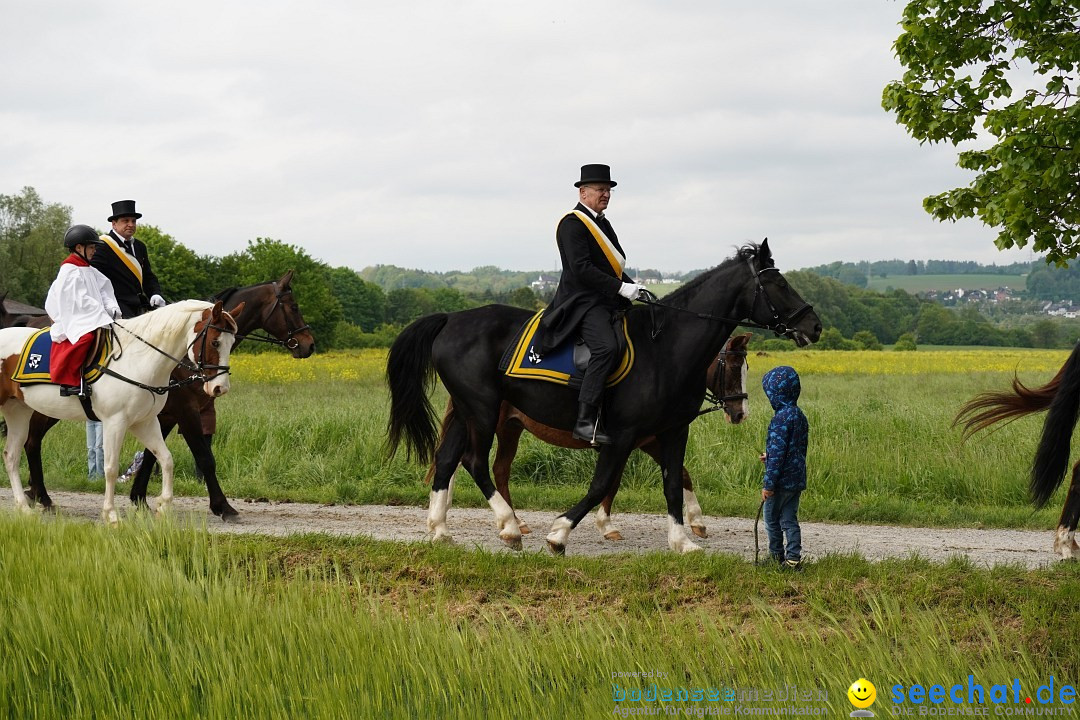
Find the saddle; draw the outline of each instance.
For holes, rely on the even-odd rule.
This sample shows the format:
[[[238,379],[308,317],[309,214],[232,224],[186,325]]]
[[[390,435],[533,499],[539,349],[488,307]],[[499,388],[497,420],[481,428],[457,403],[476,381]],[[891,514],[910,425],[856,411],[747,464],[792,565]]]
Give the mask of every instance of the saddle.
[[[527,321],[509,344],[499,364],[499,370],[511,377],[547,381],[574,388],[580,387],[591,353],[589,349],[580,338],[573,338],[542,355],[535,350],[535,336],[544,312],[540,310]],[[625,349],[618,364],[606,380],[607,388],[616,385],[628,375],[634,363],[634,348],[627,332],[626,318],[622,317],[620,326],[625,343]]]
[[[49,367],[51,358],[52,342],[49,332],[50,328],[46,327],[33,334],[26,342],[20,354],[12,380],[24,385],[51,383]],[[84,382],[89,385],[96,381],[104,374],[103,370],[109,363],[113,346],[112,333],[106,328],[99,328],[95,333],[94,341],[83,365],[83,374]]]

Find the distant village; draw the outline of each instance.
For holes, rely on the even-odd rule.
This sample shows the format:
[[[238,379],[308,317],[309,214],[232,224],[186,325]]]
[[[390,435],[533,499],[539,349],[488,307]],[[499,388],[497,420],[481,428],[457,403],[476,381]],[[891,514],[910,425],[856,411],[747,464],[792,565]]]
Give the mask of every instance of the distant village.
[[[968,290],[961,288],[944,291],[925,291],[918,294],[919,296],[946,306],[954,306],[962,304],[996,304],[1020,298],[1014,290],[1007,286],[1003,286],[993,290],[981,289],[972,289]],[[1045,315],[1072,319],[1080,317],[1080,307],[1076,306],[1072,300],[1042,301],[1038,307],[1038,312]]]

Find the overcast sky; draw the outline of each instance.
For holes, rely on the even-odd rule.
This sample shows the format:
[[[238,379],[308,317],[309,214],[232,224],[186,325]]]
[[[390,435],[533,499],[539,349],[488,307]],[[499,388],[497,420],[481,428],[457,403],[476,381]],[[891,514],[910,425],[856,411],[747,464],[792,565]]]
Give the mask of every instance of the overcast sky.
[[[904,4],[890,0],[676,0],[339,2],[36,0],[5,5],[0,60],[0,195],[32,185],[46,201],[71,205],[74,221],[105,229],[111,201],[134,198],[143,217],[198,253],[221,256],[242,249],[256,236],[283,240],[334,266],[389,264],[441,271],[487,265],[523,270],[556,268],[555,225],[574,204],[580,164],[608,163],[618,184],[608,213],[633,266],[683,271],[716,265],[738,244],[768,236],[781,270],[839,260],[960,259],[1005,263],[1033,258],[1028,250],[1002,253],[992,244],[996,233],[977,221],[939,224],[921,209],[922,197],[970,182],[950,146],[921,146],[879,106],[883,86],[902,74],[891,50]]]

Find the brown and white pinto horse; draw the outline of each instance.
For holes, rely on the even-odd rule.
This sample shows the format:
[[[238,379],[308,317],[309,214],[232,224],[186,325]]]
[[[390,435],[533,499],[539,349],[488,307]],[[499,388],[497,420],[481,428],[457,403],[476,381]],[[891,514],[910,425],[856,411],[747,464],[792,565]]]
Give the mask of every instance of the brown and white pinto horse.
[[[1071,438],[1080,413],[1080,343],[1057,374],[1046,384],[1036,388],[1028,388],[1014,376],[1010,391],[982,393],[961,407],[953,423],[963,425],[965,439],[978,431],[1002,421],[1008,422],[1036,412],[1048,411],[1029,479],[1029,496],[1035,507],[1043,507],[1063,481],[1068,465]],[[1074,538],[1080,516],[1080,462],[1074,464],[1070,488],[1067,494],[1055,536],[1053,547],[1063,560],[1080,559],[1080,546]]]
[[[749,416],[748,397],[746,386],[747,362],[747,346],[752,334],[746,333],[731,337],[707,369],[706,379],[708,391],[707,398],[715,405],[708,410],[723,409],[727,423],[739,424]],[[517,452],[521,435],[526,430],[545,443],[569,449],[595,449],[590,444],[573,438],[570,431],[550,427],[534,420],[504,401],[496,430],[497,446],[492,472],[497,490],[513,509],[509,487],[511,466]],[[448,490],[441,493],[432,490],[429,505],[428,527],[436,541],[451,541],[446,525],[446,515],[451,503],[454,483],[453,478]],[[685,466],[681,469],[686,521],[695,536],[708,537],[700,505],[694,492],[691,476]],[[609,493],[602,501],[596,512],[596,525],[606,540],[622,540],[623,536],[611,520],[611,506],[621,484],[621,474]],[[661,464],[660,449],[654,435],[639,440],[637,447]],[[532,532],[515,512],[522,535]],[[444,432],[453,409],[450,401],[443,422]],[[436,471],[433,463],[425,479],[429,485]]]
[[[221,304],[186,299],[139,317],[113,323],[114,349],[107,371],[93,386],[92,409],[102,422],[106,484],[102,518],[114,526],[119,520],[114,501],[121,445],[128,429],[144,445],[155,452],[161,463],[163,480],[158,512],[168,510],[173,496],[173,462],[156,418],[165,402],[164,393],[173,369],[183,361],[191,366],[204,393],[215,398],[229,391],[228,362],[237,327],[232,315],[242,313],[243,304],[234,307],[231,314],[224,311]],[[0,407],[8,428],[3,456],[16,507],[25,512],[31,512],[19,475],[19,460],[34,411],[59,419],[86,421],[86,414],[78,398],[61,396],[55,384],[22,385],[10,379],[25,343],[36,331],[31,328],[14,327],[0,330]]]
[[[228,305],[245,304],[246,312],[237,319],[237,344],[246,339],[284,346],[296,358],[307,358],[314,352],[315,341],[297,306],[291,285],[293,274],[291,270],[277,280],[222,291],[211,299]],[[195,385],[186,382],[192,371],[178,366],[172,374],[173,388],[168,392],[166,402],[159,415],[162,436],[166,437],[177,427],[189,448],[206,484],[211,512],[226,521],[236,518],[238,514],[229,502],[220,485],[216,472],[216,462],[211,449],[211,439],[216,430],[215,398],[204,393]],[[35,412],[25,447],[30,475],[28,498],[48,510],[54,505],[45,488],[41,459],[41,443],[46,433],[58,421]],[[156,463],[154,452],[146,451],[140,468],[132,482],[130,497],[132,504],[146,505],[149,480]],[[269,336],[254,335],[260,329]]]

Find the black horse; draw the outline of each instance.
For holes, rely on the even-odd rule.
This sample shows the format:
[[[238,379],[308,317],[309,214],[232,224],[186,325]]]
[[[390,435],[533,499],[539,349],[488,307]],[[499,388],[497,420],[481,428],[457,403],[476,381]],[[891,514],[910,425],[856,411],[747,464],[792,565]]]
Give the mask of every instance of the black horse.
[[[241,302],[246,303],[246,309],[236,320],[238,328],[235,346],[246,338],[283,346],[296,358],[307,358],[314,352],[315,341],[297,306],[291,286],[292,270],[279,279],[240,288],[230,288],[215,295],[212,301],[221,301],[232,307]],[[225,520],[234,519],[238,514],[228,501],[219,483],[216,473],[216,462],[211,449],[210,438],[215,430],[214,400],[198,390],[197,384],[181,384],[170,390],[164,407],[158,417],[164,438],[178,425],[207,486],[211,512]],[[31,422],[29,436],[25,444],[30,480],[27,498],[47,509],[53,506],[44,483],[41,459],[41,443],[45,434],[57,421],[35,412]],[[152,453],[145,451],[142,464],[132,483],[130,498],[133,504],[146,505],[149,478],[156,462]],[[171,379],[174,383],[184,383],[191,373],[178,366]],[[269,333],[269,337],[252,334],[257,330]]]
[[[817,341],[822,329],[818,317],[776,269],[767,241],[742,247],[736,255],[669,295],[662,306],[634,307],[627,313],[628,331],[637,355],[630,376],[607,391],[601,416],[613,443],[600,448],[593,480],[584,498],[556,520],[546,540],[551,551],[562,554],[571,530],[608,494],[640,438],[656,436],[667,504],[669,546],[678,553],[701,549],[687,537],[683,524],[682,470],[690,423],[697,415],[706,391],[706,370],[741,320],[775,330],[802,345]],[[577,415],[576,390],[543,382],[512,378],[499,371],[499,360],[531,312],[506,306],[492,305],[472,310],[429,315],[413,323],[399,335],[390,350],[386,371],[392,402],[388,424],[388,452],[392,456],[404,440],[410,455],[426,463],[434,454],[433,507],[444,496],[459,462],[469,471],[495,513],[500,538],[515,550],[521,548],[521,532],[512,510],[491,482],[488,462],[502,402],[508,402],[534,420],[552,428],[571,429]],[[442,442],[428,394],[437,373],[451,396],[452,412],[444,421]],[[429,509],[429,523],[440,515]]]

